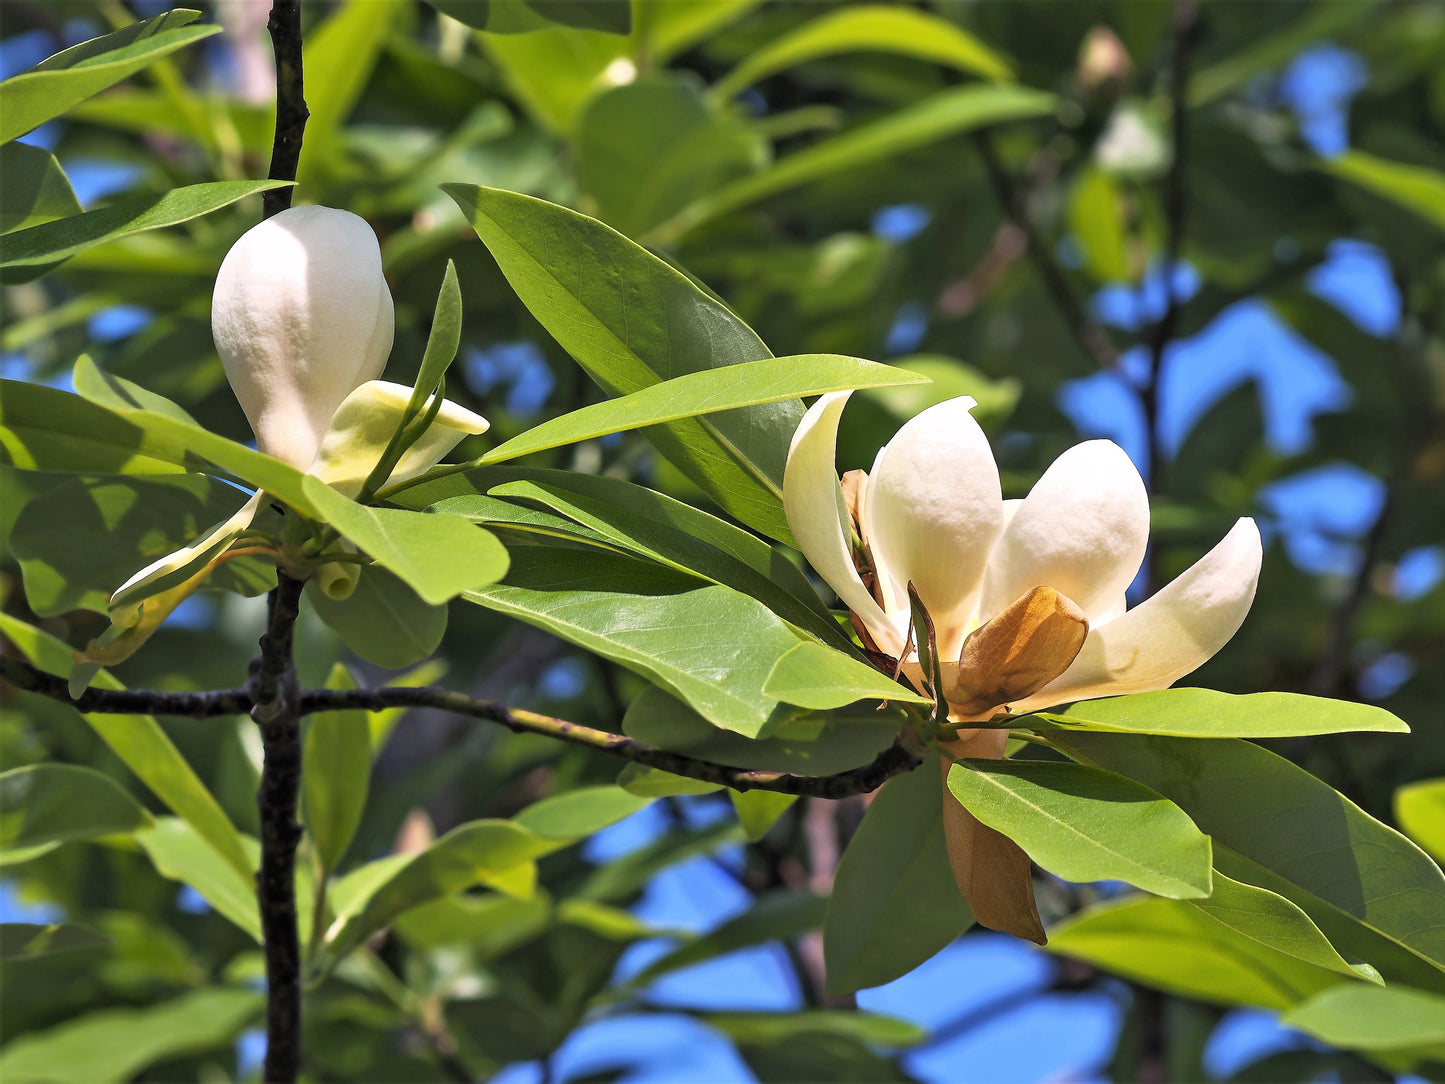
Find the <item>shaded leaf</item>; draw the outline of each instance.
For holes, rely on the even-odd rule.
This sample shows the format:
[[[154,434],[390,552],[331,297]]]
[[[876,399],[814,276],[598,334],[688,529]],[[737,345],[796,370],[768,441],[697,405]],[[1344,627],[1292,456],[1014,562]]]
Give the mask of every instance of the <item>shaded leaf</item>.
[[[70,952],[94,949],[111,944],[111,939],[87,927],[69,923],[46,925],[18,923],[2,923],[0,927],[0,961],[17,961]]]
[[[369,787],[372,754],[367,712],[360,710],[318,712],[307,719],[303,750],[302,793],[303,821],[313,841],[318,859],[326,872],[338,868],[361,819]],[[328,689],[356,689],[356,682],[341,664],[334,665],[326,683]]]
[[[1354,148],[1320,162],[1320,168],[1407,209],[1439,228],[1445,229],[1445,174],[1430,168],[1387,160]]]
[[[364,566],[352,595],[343,600],[333,599],[309,583],[305,592],[309,605],[324,622],[338,632],[347,647],[368,662],[391,669],[406,667],[432,655],[439,645],[447,627],[448,615],[446,606],[428,604],[399,577],[379,566]]]
[[[0,145],[0,234],[81,213],[82,209],[68,178],[53,154],[38,146],[16,142]]]
[[[156,868],[163,876],[190,886],[221,914],[247,933],[259,943],[262,939],[255,883],[250,875],[244,876],[224,860],[190,824],[178,818],[158,817],[153,826],[135,833],[135,838]],[[249,867],[255,868],[259,857],[259,847],[254,840],[247,839],[245,848]]]
[[[728,795],[749,841],[754,842],[764,837],[778,820],[797,800],[798,796],[761,790],[741,792],[729,790]]]
[[[148,826],[153,820],[141,805],[109,777],[93,769],[67,764],[37,764],[0,773],[0,849],[18,848],[125,833]]]

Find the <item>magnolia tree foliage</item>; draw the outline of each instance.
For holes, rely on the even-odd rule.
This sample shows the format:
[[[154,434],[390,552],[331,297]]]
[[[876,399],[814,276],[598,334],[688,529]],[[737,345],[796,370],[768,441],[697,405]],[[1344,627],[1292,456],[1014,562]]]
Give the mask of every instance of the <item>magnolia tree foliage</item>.
[[[788,945],[808,1012],[694,1014],[731,1041],[758,1079],[904,1079],[930,1037],[909,1022],[858,1010],[853,994],[905,976],[976,925],[1039,943],[1093,985],[1119,975],[1135,990],[1113,1072],[1188,1075],[1219,1007],[1263,1007],[1327,1045],[1258,1071],[1274,1079],[1442,1071],[1445,1050],[1445,801],[1440,579],[1405,572],[1440,560],[1444,179],[1439,151],[1445,18],[1433,4],[1275,4],[883,5],[644,0],[308,3],[272,81],[257,4],[161,12],[125,26],[120,7],[76,5],[98,34],[0,82],[0,264],[8,309],[0,432],[5,582],[0,874],[19,897],[59,905],[65,921],[4,924],[4,1080],[235,1079],[237,1036],[269,1028],[268,1079],[473,1079],[554,1054],[584,1022],[647,1006],[653,979],[757,944]],[[1169,415],[1211,332],[1244,311],[1332,361],[1348,389],[1296,447],[1268,438],[1259,382],[1216,396],[1184,426]],[[700,938],[652,927],[630,909],[658,872],[739,846],[751,908]],[[1321,467],[1377,479],[1380,506],[1331,567],[1308,562],[1278,496]],[[1305,107],[1287,108],[1280,71],[1335,39],[1368,69],[1346,146],[1322,146]],[[1347,238],[1376,245],[1398,292],[1398,318],[1373,327],[1323,277]],[[1131,455],[1058,406],[1084,386],[1110,389],[1144,434]],[[642,849],[607,860],[585,841],[650,806],[672,825]],[[82,208],[65,170],[96,159],[127,163],[128,189]],[[295,175],[266,158],[293,120],[303,76],[309,115]],[[615,966],[634,943],[673,938],[642,971]],[[141,307],[140,329],[110,336],[103,316]],[[1382,659],[1407,676],[1382,688]]]

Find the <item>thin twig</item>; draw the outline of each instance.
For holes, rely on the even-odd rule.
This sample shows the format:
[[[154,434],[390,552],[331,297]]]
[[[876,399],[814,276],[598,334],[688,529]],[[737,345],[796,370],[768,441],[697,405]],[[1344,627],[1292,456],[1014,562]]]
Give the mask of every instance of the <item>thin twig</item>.
[[[1023,234],[1027,243],[1027,250],[1045,288],[1068,328],[1081,347],[1100,368],[1113,368],[1118,364],[1119,351],[1103,328],[1091,318],[1075,296],[1049,245],[1041,236],[1031,218],[1026,197],[1015,186],[999,157],[989,132],[983,129],[973,134],[973,140],[984,165],[997,199],[1007,217]]]
[[[893,776],[915,769],[922,760],[915,749],[899,741],[866,766],[831,775],[814,776],[744,769],[652,747],[636,739],[537,713],[435,687],[386,687],[354,690],[295,690],[298,716],[328,711],[430,707],[502,725],[513,732],[538,734],[690,778],[715,783],[738,791],[757,790],[834,799],[872,792]],[[251,692],[244,689],[202,694],[177,694],[146,690],[113,691],[93,689],[74,702],[68,695],[66,679],[39,671],[17,658],[0,657],[0,677],[13,686],[73,705],[86,712],[124,714],[143,713],[192,715],[201,719],[252,710]]]
[[[267,25],[275,56],[277,94],[275,131],[268,179],[292,181],[296,179],[304,131],[309,114],[304,95],[300,0],[274,0]],[[291,206],[293,186],[269,190],[263,194],[263,218],[268,218]]]

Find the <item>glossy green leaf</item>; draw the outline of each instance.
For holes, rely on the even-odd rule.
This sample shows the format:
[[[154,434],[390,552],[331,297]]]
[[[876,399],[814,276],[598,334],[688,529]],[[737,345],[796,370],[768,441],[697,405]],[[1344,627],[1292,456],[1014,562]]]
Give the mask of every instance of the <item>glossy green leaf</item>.
[[[1141,694],[1080,702],[1060,713],[1040,713],[1037,717],[1053,725],[1095,732],[1203,738],[1278,738],[1360,731],[1408,734],[1409,728],[1402,720],[1378,706],[1292,693],[1274,692],[1233,695],[1208,689],[1176,688]]]
[[[649,799],[639,797],[614,786],[603,785],[581,788],[544,799],[529,806],[513,818],[514,822],[542,839],[554,841],[561,847],[590,836],[651,804]]]
[[[817,710],[840,708],[861,700],[880,700],[933,706],[931,700],[894,681],[865,662],[821,644],[806,642],[800,644],[778,659],[762,686],[765,693],[787,703]]]
[[[303,750],[302,793],[303,820],[313,842],[318,860],[326,871],[338,868],[360,821],[369,787],[372,754],[367,713],[362,710],[318,712],[307,719]],[[355,689],[356,682],[342,665],[335,664],[325,686],[329,689]]]
[[[180,224],[229,205],[248,196],[288,184],[281,181],[220,181],[180,187],[161,194],[136,197],[81,214],[44,223],[0,235],[0,275],[7,283],[27,280],[27,268],[39,273],[57,262],[88,249],[140,232]]]
[[[1329,989],[1290,1009],[1281,1018],[1281,1024],[1298,1029],[1333,1047],[1390,1054],[1397,1053],[1445,1062],[1445,996],[1402,986],[1379,987],[1342,986]]]
[[[851,52],[872,51],[892,53],[943,65],[991,79],[1011,80],[1012,70],[1003,58],[957,24],[917,9],[877,5],[865,5],[832,11],[766,43],[715,84],[712,92],[726,99],[776,73],[821,57]]]
[[[681,211],[687,204],[728,183],[756,171],[765,164],[768,149],[762,138],[735,115],[723,111],[703,95],[695,80],[667,73],[654,73],[608,90],[594,98],[577,120],[576,146],[578,178],[596,203],[599,218],[634,238]]]
[[[516,292],[544,327],[610,395],[624,395],[684,374],[768,358],[772,353],[742,321],[676,270],[600,222],[538,199],[476,186],[451,184],[443,187],[464,211]],[[742,522],[782,541],[791,541],[781,503],[781,484],[788,445],[802,415],[802,403],[793,400],[674,422],[646,433],[663,454]]]
[[[1045,116],[1053,111],[1056,99],[1050,94],[1009,84],[955,86],[906,107],[889,116],[812,145],[778,160],[772,167],[706,197],[654,231],[650,239],[661,243],[673,241],[704,223],[758,201],[836,174],[844,173],[953,136],[993,124]]]
[[[954,797],[983,823],[1013,839],[1041,866],[1060,877],[1078,882],[1121,880],[1167,898],[1195,898],[1209,896],[1211,885],[1211,843],[1179,807],[1153,791],[1122,776],[1072,763],[970,759],[950,768],[947,784]]]
[[[1350,149],[1337,156],[1321,162],[1320,167],[1335,176],[1348,181],[1409,210],[1439,228],[1445,229],[1445,175],[1435,169],[1387,160],[1357,149]]]
[[[1145,897],[1111,901],[1089,909],[1051,928],[1047,951],[1082,959],[1114,974],[1168,992],[1213,1003],[1285,1009],[1321,989],[1350,980],[1270,948],[1219,923],[1188,902]]]
[[[787,621],[844,647],[848,642],[802,572],[780,551],[754,535],[690,505],[621,479],[572,472],[508,466],[489,468],[438,480],[402,495],[421,502],[435,501],[434,510],[473,516],[502,516],[496,502],[470,495],[478,491],[535,501],[568,517],[585,536],[752,595]],[[542,532],[579,534],[568,524],[555,518],[537,523]],[[441,497],[465,490],[469,494]]]
[[[1396,821],[1404,831],[1439,862],[1445,863],[1445,778],[1410,784],[1397,790],[1394,796],[1394,810]]]
[[[495,535],[458,515],[422,513],[399,509],[363,506],[347,499],[316,478],[307,476],[302,483],[310,502],[320,510],[323,518],[382,567],[402,579],[427,603],[440,604],[468,590],[483,587],[500,579],[508,567],[507,552]]]
[[[427,603],[399,577],[378,566],[363,566],[356,587],[348,598],[336,601],[309,583],[305,593],[309,607],[328,625],[338,632],[348,648],[370,663],[390,669],[407,667],[431,656],[440,644],[448,623],[447,606]]]
[[[13,141],[0,146],[0,233],[5,233],[61,218],[79,214],[83,210],[64,171],[54,156],[43,148]]]
[[[761,790],[741,792],[729,790],[728,795],[749,841],[754,842],[763,838],[769,832],[779,819],[797,801],[797,796]]]
[[[82,717],[119,758],[169,808],[183,818],[239,879],[249,882],[255,863],[243,844],[241,836],[199,777],[152,717],[137,715],[94,714]],[[0,629],[22,654],[39,669],[68,678],[75,663],[72,650],[61,641],[10,616],[0,612]],[[124,687],[103,669],[92,681],[94,687],[116,689]]]
[[[646,689],[630,703],[622,727],[627,734],[650,745],[733,766],[816,775],[833,774],[867,764],[892,743],[904,720],[899,712],[841,711],[808,715],[801,724],[779,726],[771,737],[754,740],[712,726],[703,717],[655,685]]]
[[[1277,878],[1292,891],[1284,893],[1311,915],[1336,945],[1368,960],[1390,979],[1385,962],[1372,953],[1350,950],[1325,920],[1327,911],[1343,916],[1440,968],[1445,962],[1445,873],[1409,840],[1374,819],[1320,780],[1260,746],[1233,739],[1205,742],[1173,738],[1083,734],[1055,733],[1054,741],[1072,755],[1137,780],[1176,802],[1213,841],[1216,856],[1237,856],[1243,871],[1221,866],[1233,879],[1254,881],[1251,868]],[[1267,880],[1262,886],[1281,891]]]
[[[460,346],[463,308],[462,296],[453,260],[448,260],[412,397],[408,404],[408,411],[419,410],[436,390]]]
[[[185,46],[221,32],[219,25],[187,26],[199,17],[200,12],[182,7],[59,52],[27,70],[0,83],[0,142],[7,142],[60,115],[74,105]]]
[[[137,570],[187,544],[235,512],[245,496],[232,487],[202,474],[74,477],[26,503],[16,520],[10,543],[25,580],[27,601],[36,614],[48,617],[81,608],[107,614],[111,595]],[[219,567],[206,585],[254,596],[275,585],[274,565],[240,559]]]
[[[724,922],[708,933],[688,941],[651,962],[627,982],[629,989],[641,989],[662,976],[727,954],[773,941],[790,941],[818,928],[823,921],[828,900],[806,893],[779,892],[761,896],[748,911]]]
[[[717,792],[722,789],[721,785],[676,774],[634,762],[626,765],[618,775],[617,786],[630,795],[647,799],[684,795],[697,795]]]
[[[69,923],[46,925],[18,923],[2,923],[0,927],[0,962],[25,960],[63,953],[96,949],[111,944],[111,939],[87,927]]]
[[[464,824],[443,835],[424,851],[406,857],[404,862],[389,863],[376,880],[344,903],[337,898],[338,915],[327,937],[327,951],[336,958],[344,955],[365,938],[411,908],[479,884],[487,883],[531,862],[549,849],[548,843],[511,821],[479,820]]]
[[[729,588],[704,584],[649,563],[601,553],[524,547],[514,551],[511,569],[504,583],[465,594],[468,600],[525,621],[623,665],[676,694],[715,725],[753,738],[763,730],[777,707],[777,701],[762,692],[763,682],[778,658],[797,643],[800,638],[760,602]]]
[[[0,773],[0,849],[22,848],[50,843],[132,832],[149,825],[153,819],[133,797],[106,775],[91,768],[62,764],[37,764]]]
[[[184,445],[174,435],[155,433],[109,410],[75,395],[37,384],[5,380],[0,381],[0,459],[17,467],[34,470],[148,474],[185,472],[188,458]]]
[[[840,861],[823,929],[828,993],[840,994],[893,981],[933,956],[972,924],[973,918],[954,881],[946,851],[937,763],[931,759],[917,770],[890,780],[878,793]]]
[[[258,991],[215,987],[188,992],[171,1000],[143,1008],[109,1008],[75,1018],[42,1031],[18,1036],[0,1052],[0,1076],[10,1084],[35,1084],[58,1081],[85,1081],[89,1084],[120,1084],[154,1063],[225,1047],[262,1011],[265,996]]]
[[[1306,913],[1283,896],[1255,886],[1228,878],[1216,870],[1213,875],[1212,891],[1209,897],[1188,901],[1203,912],[1231,929],[1282,953],[1341,974],[1379,984],[1382,980],[1374,969],[1364,964],[1352,965],[1342,957]]]
[[[179,818],[163,817],[157,819],[152,827],[136,832],[134,837],[162,876],[191,886],[217,911],[260,943],[262,938],[255,883],[251,875],[243,875],[225,861],[191,825]],[[254,870],[259,858],[259,847],[254,840],[246,839],[244,845],[248,867]]]

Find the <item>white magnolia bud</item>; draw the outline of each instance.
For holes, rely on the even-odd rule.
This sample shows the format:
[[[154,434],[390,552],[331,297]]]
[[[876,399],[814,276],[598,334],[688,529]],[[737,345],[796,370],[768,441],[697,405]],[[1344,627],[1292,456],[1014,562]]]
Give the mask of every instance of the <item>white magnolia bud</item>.
[[[259,449],[304,470],[312,463],[333,414],[352,389],[380,375],[393,344],[394,306],[383,275],[378,241],[368,223],[348,211],[316,206],[290,208],[258,224],[241,237],[226,256],[218,274],[212,304],[212,335],[233,389],[255,433]]]

